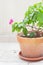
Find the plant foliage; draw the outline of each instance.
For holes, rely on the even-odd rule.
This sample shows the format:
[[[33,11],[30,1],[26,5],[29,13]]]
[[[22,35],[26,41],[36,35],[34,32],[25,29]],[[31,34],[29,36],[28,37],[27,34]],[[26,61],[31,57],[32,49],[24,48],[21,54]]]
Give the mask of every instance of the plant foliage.
[[[37,23],[37,26],[35,27],[42,28],[43,28],[43,3],[42,2],[38,2],[40,3],[37,3],[33,5],[28,7],[27,11],[25,13],[24,18],[22,22],[16,22],[12,24],[12,32],[17,31],[17,32],[21,32],[22,31],[25,36],[28,36],[28,31],[26,27],[26,25],[31,25],[32,23],[32,26],[35,26],[35,23]],[[34,35],[34,33],[31,33],[30,36],[33,37]]]

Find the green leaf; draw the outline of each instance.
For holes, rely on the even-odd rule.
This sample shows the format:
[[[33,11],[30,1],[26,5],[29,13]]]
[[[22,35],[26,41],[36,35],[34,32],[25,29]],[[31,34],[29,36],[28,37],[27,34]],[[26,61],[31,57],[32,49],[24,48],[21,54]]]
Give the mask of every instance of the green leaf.
[[[12,32],[16,31],[15,30],[15,27],[12,26]]]
[[[24,26],[23,31],[24,35],[27,36],[28,32],[26,28]]]
[[[31,38],[35,37],[36,36],[35,32],[31,32],[29,36]]]
[[[43,22],[41,22],[39,21],[37,25],[40,27],[43,27]]]
[[[41,27],[43,26],[43,12],[39,12],[38,16],[37,14],[38,26]]]
[[[28,16],[24,18],[23,23],[25,24],[29,24],[29,20]]]
[[[16,29],[18,24],[16,21],[13,25],[12,23],[12,31],[13,33]]]
[[[21,27],[17,26],[16,29],[17,32],[20,32],[21,31]]]

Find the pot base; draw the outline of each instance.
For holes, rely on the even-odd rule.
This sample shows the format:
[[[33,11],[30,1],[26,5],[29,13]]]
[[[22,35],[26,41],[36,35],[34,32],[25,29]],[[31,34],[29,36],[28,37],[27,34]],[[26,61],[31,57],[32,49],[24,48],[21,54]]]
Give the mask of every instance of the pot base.
[[[38,61],[43,60],[43,57],[35,57],[37,58],[25,57],[23,56],[21,50],[19,53],[19,57],[24,60],[29,61]]]

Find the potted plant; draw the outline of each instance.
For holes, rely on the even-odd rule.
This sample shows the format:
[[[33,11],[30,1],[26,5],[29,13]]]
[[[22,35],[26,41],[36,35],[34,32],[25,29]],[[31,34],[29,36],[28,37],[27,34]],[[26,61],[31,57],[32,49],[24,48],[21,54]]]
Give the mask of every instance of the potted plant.
[[[21,52],[19,54],[20,58],[27,60],[38,60],[43,59],[43,3],[42,2],[38,2],[40,3],[37,3],[31,6],[29,6],[25,14],[23,21],[19,22],[14,22],[12,25],[12,32],[16,31],[20,33],[17,34],[17,39],[20,44]]]

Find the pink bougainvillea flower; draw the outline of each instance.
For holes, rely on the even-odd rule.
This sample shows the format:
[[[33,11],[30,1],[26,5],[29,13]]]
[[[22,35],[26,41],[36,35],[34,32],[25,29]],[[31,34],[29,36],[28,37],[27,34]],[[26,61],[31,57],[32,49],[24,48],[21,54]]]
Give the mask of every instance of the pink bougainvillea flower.
[[[9,24],[12,24],[14,22],[13,19],[10,19]]]

